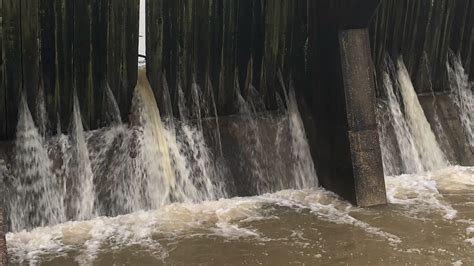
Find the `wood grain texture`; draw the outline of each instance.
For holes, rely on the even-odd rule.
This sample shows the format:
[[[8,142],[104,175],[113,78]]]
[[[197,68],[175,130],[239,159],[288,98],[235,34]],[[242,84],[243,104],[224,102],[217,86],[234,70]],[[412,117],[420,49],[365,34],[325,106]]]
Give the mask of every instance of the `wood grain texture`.
[[[4,79],[6,108],[6,139],[13,139],[15,134],[16,128],[18,108],[17,108],[22,87],[22,68],[21,29],[21,25],[20,21],[21,15],[21,1],[15,0],[4,0],[3,3],[2,16],[3,22],[4,65],[5,73]]]
[[[455,1],[445,0],[434,1],[426,0],[415,1],[411,0],[382,0],[377,13],[372,20],[371,29],[373,55],[377,70],[382,67],[386,52],[393,58],[402,55],[412,78],[415,82],[415,86],[418,92],[429,92],[431,85],[435,91],[448,90],[447,80],[446,65],[448,50],[452,49],[455,53],[461,54],[465,68],[469,73],[472,59],[473,35],[474,20],[472,15],[474,11],[473,7],[474,1],[470,0],[459,0]]]

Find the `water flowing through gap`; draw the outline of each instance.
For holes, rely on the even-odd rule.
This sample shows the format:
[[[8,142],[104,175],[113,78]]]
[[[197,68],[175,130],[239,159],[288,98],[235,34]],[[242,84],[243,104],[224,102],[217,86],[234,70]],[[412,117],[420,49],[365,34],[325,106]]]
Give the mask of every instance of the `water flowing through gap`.
[[[227,117],[218,115],[210,77],[204,84],[170,87],[164,77],[162,84],[164,106],[158,106],[143,68],[139,72],[128,123],[123,123],[112,88],[104,84],[104,107],[103,128],[91,131],[84,130],[77,96],[73,100],[73,114],[68,134],[48,137],[48,116],[42,107],[45,99],[38,98],[35,119],[31,117],[26,101],[22,99],[13,161],[17,166],[0,157],[0,175],[7,176],[5,186],[1,186],[2,197],[11,199],[8,240],[8,250],[13,264],[99,265],[120,264],[234,264],[241,263],[274,265],[291,262],[308,265],[339,262],[359,264],[473,264],[474,226],[473,206],[474,174],[472,167],[450,166],[423,111],[410,78],[402,61],[395,64],[388,62],[382,77],[385,98],[379,100],[377,114],[388,198],[391,204],[385,208],[361,209],[352,206],[334,194],[318,187],[318,180],[302,119],[293,82],[278,75],[282,93],[276,96],[277,110],[268,110],[260,93],[250,82],[242,89],[237,81],[231,90],[235,92],[238,115]],[[450,80],[453,97],[461,111],[461,119],[466,127],[470,112],[463,73],[451,58]],[[170,91],[177,92],[178,99],[173,103]],[[144,23],[140,23],[140,35],[145,35]]]
[[[473,187],[471,168],[452,167],[425,174],[414,172],[410,175],[387,177],[388,197],[393,206],[383,210],[363,210],[352,207],[332,193],[316,188],[317,179],[296,101],[293,84],[281,82],[285,93],[279,100],[279,109],[275,114],[259,108],[257,91],[248,101],[241,96],[239,104],[246,106],[245,121],[253,120],[247,134],[242,134],[237,143],[254,143],[257,136],[261,142],[260,149],[274,151],[276,162],[267,169],[259,169],[254,165],[258,171],[289,176],[268,176],[267,188],[271,194],[240,198],[222,199],[233,195],[228,193],[229,180],[222,176],[215,162],[220,153],[209,148],[205,134],[207,123],[215,125],[216,121],[202,117],[213,104],[204,102],[201,89],[195,83],[189,105],[182,96],[180,107],[181,119],[161,117],[152,93],[142,71],[134,96],[131,124],[122,124],[111,93],[108,102],[108,126],[103,129],[81,133],[80,113],[77,108],[70,135],[60,135],[41,143],[53,154],[62,154],[65,167],[52,164],[51,173],[60,184],[67,175],[71,157],[85,148],[78,148],[81,138],[86,145],[93,179],[93,189],[85,193],[93,193],[92,216],[99,216],[90,220],[66,222],[66,218],[44,222],[45,227],[19,225],[17,232],[7,234],[10,255],[14,262],[96,263],[105,265],[112,256],[127,256],[132,253],[148,263],[169,262],[186,262],[189,257],[181,255],[179,247],[194,247],[198,243],[225,252],[239,243],[283,259],[273,248],[283,244],[298,261],[330,261],[335,255],[332,247],[344,239],[347,232],[368,240],[368,244],[382,256],[410,254],[416,249],[422,254],[433,252],[437,247],[427,248],[410,237],[411,231],[404,227],[422,219],[426,219],[417,230],[432,230],[435,238],[445,234],[437,231],[437,226],[442,225],[452,234],[459,228],[465,228],[450,249],[440,255],[444,260],[469,253],[472,221],[468,213],[470,198],[460,200],[456,193]],[[411,134],[409,123],[400,121],[395,125],[393,116],[405,119],[401,95],[396,96],[393,87],[386,111],[390,113],[390,128],[397,128],[402,132],[395,136],[405,138]],[[257,127],[274,123],[276,129],[272,140],[268,141],[258,132],[267,128],[252,129],[252,123]],[[405,139],[406,157],[416,154],[415,135],[411,135],[412,143]],[[27,127],[41,139],[32,121],[26,116]],[[286,171],[279,166],[290,155],[290,165]],[[387,225],[387,221],[394,220],[394,215],[399,224],[397,229]],[[80,200],[83,195],[77,196],[77,201],[86,206],[92,203]],[[391,83],[387,74],[386,85],[395,87],[396,81]],[[66,206],[57,206],[66,216]],[[82,172],[76,180],[88,177]],[[443,196],[440,191],[448,191],[451,195]],[[220,256],[208,254],[218,260]],[[397,138],[397,150],[401,149]],[[80,164],[87,165],[87,159]]]
[[[463,67],[460,56],[456,56],[453,51],[449,50],[448,59],[446,66],[448,71],[448,75],[451,92],[451,96],[454,102],[459,109],[460,119],[465,132],[466,137],[472,149],[474,149],[474,96],[473,91],[474,87],[469,82],[469,78]]]

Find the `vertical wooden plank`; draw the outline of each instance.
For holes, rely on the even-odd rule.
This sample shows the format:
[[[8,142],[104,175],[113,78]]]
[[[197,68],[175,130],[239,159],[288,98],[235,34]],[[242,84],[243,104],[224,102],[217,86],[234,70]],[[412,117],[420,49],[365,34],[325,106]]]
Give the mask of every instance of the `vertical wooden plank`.
[[[474,81],[474,16],[467,16],[466,26],[465,33],[462,50],[462,58],[465,58],[464,65],[467,73],[469,73],[470,81]],[[469,14],[474,14],[474,1],[471,0],[469,4]]]
[[[303,0],[294,0],[293,22],[288,23],[288,27],[292,27],[291,32],[292,37],[288,45],[289,49],[289,57],[287,61],[290,77],[293,79],[297,95],[304,92],[309,83],[307,79],[307,65],[306,67],[308,49],[307,44],[308,29],[307,26],[307,3]],[[282,97],[282,92],[279,93]]]
[[[122,42],[118,38],[118,32],[117,25],[122,20],[118,17],[120,13],[119,8],[120,1],[109,1],[108,6],[108,12],[107,35],[107,80],[115,96],[120,109],[121,108],[118,97],[119,93],[119,83],[120,67],[116,67],[120,57],[120,53],[119,53]]]
[[[221,60],[223,32],[223,1],[217,0],[213,0],[210,4],[209,17],[210,15],[210,48],[209,69],[210,83],[211,81],[214,91],[214,99],[218,99],[218,96],[220,77]]]
[[[39,21],[39,3],[35,0],[21,0],[21,40],[22,54],[23,90],[26,95],[28,104],[33,117],[36,118],[36,103],[38,87],[39,57],[39,31],[38,27]]]
[[[123,60],[125,60],[124,65],[125,70],[124,73],[124,80],[126,80],[125,86],[125,90],[123,94],[125,104],[124,106],[124,110],[122,110],[122,117],[126,117],[130,110],[131,103],[133,92],[135,86],[137,81],[138,67],[138,52],[139,40],[138,36],[139,32],[139,10],[140,0],[126,0],[127,6],[125,10],[126,23],[126,27],[123,33],[125,36],[125,45],[122,54]]]
[[[285,51],[284,42],[282,42],[281,33],[286,31],[286,14],[284,8],[285,0],[279,0],[277,1],[266,1],[265,24],[265,47],[263,61],[262,73],[260,82],[261,92],[265,100],[267,107],[271,108],[275,108],[276,104],[275,99],[275,93],[273,89],[277,71],[283,67],[282,63],[282,58],[284,58]]]
[[[55,23],[56,25],[54,9],[55,11],[54,1],[46,0],[41,0],[39,3],[39,38],[40,54],[39,79],[41,79],[44,87],[46,109],[49,116],[50,125],[56,125],[59,97],[56,85],[56,48]]]
[[[245,91],[245,84],[249,63],[251,56],[252,51],[251,51],[253,43],[252,42],[252,29],[261,25],[253,25],[253,14],[252,10],[254,1],[248,0],[243,0],[241,1],[237,1],[237,5],[236,26],[237,27],[236,34],[236,49],[235,53],[237,70],[238,70],[238,76],[236,77],[241,85],[241,90]],[[253,74],[253,70],[249,73]],[[244,93],[245,97],[246,92]]]
[[[104,89],[107,83],[106,79],[107,69],[107,34],[108,0],[93,0],[91,4],[92,10],[92,24],[91,28],[92,48],[92,83],[95,113],[94,118],[94,127],[106,126],[104,116],[106,110],[103,109],[103,105],[105,92]]]
[[[95,112],[94,107],[92,69],[92,64],[91,49],[92,51],[91,25],[92,21],[91,16],[91,6],[92,0],[84,0],[82,1],[74,1],[74,87],[77,93],[77,94],[81,108],[81,112],[83,120],[86,124],[86,128],[94,126],[94,116]]]
[[[74,42],[74,2],[67,0],[55,0],[55,4],[54,8],[55,12],[55,44],[56,56],[54,65],[56,74],[55,79],[55,92],[54,96],[50,95],[47,97],[48,109],[50,117],[54,117],[53,122],[59,115],[61,129],[64,133],[68,127],[72,109],[72,97],[74,78],[74,73],[73,60],[74,50],[73,46]],[[50,102],[54,102],[56,107],[49,106]],[[56,126],[56,123],[52,125]]]
[[[234,84],[239,79],[235,76],[236,68],[236,61],[235,54],[236,48],[235,37],[237,28],[236,23],[237,1],[223,1],[223,14],[222,33],[223,35],[222,42],[221,63],[219,80],[218,107],[218,111],[220,115],[226,115],[235,113],[235,101]]]
[[[109,1],[108,37],[108,47],[107,70],[107,78],[119,106],[122,116],[124,116],[128,110],[126,110],[126,91],[127,87],[126,86],[127,82],[125,72],[123,53],[125,45],[125,35],[124,31],[126,26],[125,0],[121,0],[117,1]]]
[[[19,98],[22,87],[21,45],[21,26],[20,22],[21,12],[20,1],[16,0],[4,0],[3,5],[3,30],[4,50],[9,52],[4,52],[4,62],[5,74],[4,85],[6,90],[5,94],[6,108],[6,132],[7,130],[6,139],[13,139],[15,134],[16,129],[18,106]]]
[[[210,16],[209,18],[210,0],[203,0],[201,1],[196,1],[195,7],[194,22],[195,28],[195,51],[196,71],[196,75],[197,81],[202,88],[208,87],[206,85],[209,67],[210,47]]]
[[[176,33],[178,25],[177,26],[178,9],[179,5],[178,1],[169,1],[163,0],[163,31],[162,66],[163,70],[166,74],[165,76],[168,82],[169,86],[171,99],[173,103],[176,101],[177,74],[178,70],[178,37]],[[176,115],[177,111],[176,104],[174,104],[174,112]]]
[[[166,0],[146,0],[146,51],[147,61],[146,59],[147,76],[157,101],[158,107],[164,110],[164,105],[163,94],[161,89],[162,79],[161,77],[163,69],[163,32],[164,14],[163,5]],[[164,114],[169,116],[171,114]]]
[[[0,140],[4,140],[6,139],[7,131],[6,123],[7,119],[6,115],[7,115],[6,109],[5,92],[6,94],[4,83],[4,77],[5,79],[4,70],[4,59],[3,48],[4,44],[3,37],[3,0],[0,0],[0,56]]]

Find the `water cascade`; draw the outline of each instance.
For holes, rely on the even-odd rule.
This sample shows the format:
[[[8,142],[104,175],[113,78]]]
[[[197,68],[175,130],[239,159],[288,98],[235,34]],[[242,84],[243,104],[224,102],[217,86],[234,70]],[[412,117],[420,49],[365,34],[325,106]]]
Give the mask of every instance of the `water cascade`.
[[[70,131],[69,140],[70,146],[67,152],[66,167],[66,178],[65,183],[66,190],[65,194],[67,219],[82,220],[92,218],[94,212],[95,194],[93,182],[94,178],[84,131],[77,94],[75,92],[73,100],[73,108],[72,121],[70,127]]]
[[[474,97],[472,84],[469,84],[469,78],[463,67],[460,56],[456,56],[453,51],[449,51],[449,56],[447,64],[447,67],[452,99],[458,108],[459,109],[460,119],[464,129],[466,137],[472,149],[474,147]]]
[[[400,85],[400,90],[403,100],[405,112],[405,116],[411,132],[413,135],[415,144],[420,155],[421,160],[426,170],[434,170],[446,167],[449,165],[445,156],[439,145],[428,121],[420,104],[414,88],[407,70],[401,58],[397,61],[398,75],[398,81]]]
[[[147,176],[147,196],[149,197],[151,206],[149,207],[155,208],[168,202],[171,193],[176,187],[176,180],[175,173],[172,167],[172,163],[166,137],[166,132],[161,120],[160,114],[157,106],[153,92],[147,80],[145,70],[140,70],[138,80],[134,95],[133,106],[137,113],[135,113],[138,124],[142,126],[142,137],[139,142],[139,155],[140,159],[144,164],[143,174]]]
[[[392,176],[400,174],[402,172],[400,168],[403,167],[401,163],[399,163],[398,156],[398,142],[396,142],[397,135],[395,135],[395,144],[390,135],[393,129],[393,119],[387,101],[379,100],[377,104],[376,115],[378,130],[379,139],[383,164],[384,174],[386,176]]]
[[[166,81],[162,82],[165,95],[166,118],[161,117],[152,91],[145,75],[145,69],[140,69],[133,99],[129,124],[124,124],[112,90],[108,85],[104,84],[103,121],[104,128],[85,132],[77,96],[73,96],[73,113],[68,135],[63,135],[59,129],[58,134],[45,140],[34,123],[25,100],[22,99],[15,151],[15,164],[11,187],[17,190],[6,192],[15,200],[10,200],[10,230],[15,231],[64,222],[68,220],[85,220],[100,216],[115,216],[143,210],[156,209],[174,202],[195,203],[236,195],[235,181],[242,178],[230,172],[227,163],[232,159],[225,157],[221,141],[220,127],[214,98],[205,96],[213,93],[209,83],[204,94],[197,83],[193,83],[190,89],[189,105],[182,90],[178,88],[178,100],[179,120],[172,115],[172,106]],[[232,118],[244,127],[241,134],[236,135],[239,145],[246,151],[240,156],[247,157],[241,167],[250,172],[248,180],[252,194],[262,194],[285,189],[307,189],[315,187],[319,184],[297,105],[293,86],[287,91],[282,81],[285,101],[279,98],[279,109],[275,112],[266,110],[263,100],[254,86],[248,88],[248,100],[244,99],[236,83],[236,94],[240,115]],[[7,162],[1,172],[6,172],[9,167]],[[39,100],[37,106],[45,104]],[[41,116],[47,118],[47,113]]]
[[[225,195],[225,185],[218,175],[217,167],[217,163],[215,163],[214,156],[211,152],[206,142],[203,129],[203,117],[207,110],[207,106],[203,101],[202,93],[200,87],[194,82],[191,87],[191,109],[187,108],[186,102],[181,87],[178,89],[179,99],[178,107],[179,105],[180,120],[178,124],[177,137],[177,142],[180,154],[184,155],[185,163],[182,165],[187,168],[178,167],[182,177],[187,176],[194,184],[197,194],[193,196],[193,201],[211,200],[219,198]]]
[[[234,87],[239,113],[242,117],[245,127],[241,130],[245,130],[243,142],[241,145],[247,150],[246,153],[249,154],[251,159],[247,162],[251,165],[241,165],[242,168],[250,168],[248,171],[251,185],[256,191],[257,194],[259,194],[271,192],[272,186],[268,172],[267,159],[264,149],[257,119],[264,119],[258,114],[257,110],[258,104],[256,99],[257,95],[253,95],[251,100],[247,101],[242,97],[240,86],[236,80]]]
[[[401,108],[399,97],[395,93],[393,83],[388,72],[384,72],[383,75],[383,86],[386,91],[389,109],[390,111],[394,130],[396,135],[404,170],[407,173],[413,173],[422,172],[424,169],[420,159],[420,157],[416,147],[415,147],[413,135],[410,131]],[[383,144],[386,142],[380,142]]]
[[[403,173],[418,173],[440,169],[448,166],[449,164],[444,153],[440,147],[421,106],[403,61],[399,58],[396,68],[387,56],[385,64],[385,69],[381,76],[383,92],[386,97],[386,103],[379,104],[378,119],[385,173],[388,175]],[[388,135],[390,130],[393,130],[398,148],[394,148]],[[402,169],[397,170],[395,153],[399,153]]]
[[[299,112],[294,89],[293,85],[290,82],[290,88],[288,98],[288,112],[291,141],[291,150],[294,164],[293,169],[293,175],[296,183],[295,188],[300,189],[318,187],[318,181],[308,142],[301,117]]]
[[[52,166],[44,140],[34,123],[33,119],[23,94],[21,98],[14,153],[14,177],[10,189],[10,196],[7,201],[9,203],[10,221],[12,230],[31,229],[38,226],[54,224],[64,221],[63,194],[61,189],[59,180],[52,172],[51,166]]]

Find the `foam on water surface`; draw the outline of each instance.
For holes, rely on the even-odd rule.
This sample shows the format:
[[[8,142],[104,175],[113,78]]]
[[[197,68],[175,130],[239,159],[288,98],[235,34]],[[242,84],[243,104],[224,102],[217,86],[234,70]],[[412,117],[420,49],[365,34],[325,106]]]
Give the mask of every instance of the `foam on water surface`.
[[[319,190],[286,190],[254,197],[223,199],[198,203],[175,203],[161,207],[152,211],[140,211],[130,214],[112,218],[100,217],[87,221],[70,222],[48,227],[42,227],[27,231],[7,234],[8,249],[13,262],[40,262],[71,255],[79,264],[88,264],[93,262],[103,253],[110,249],[121,250],[138,248],[147,252],[159,260],[164,260],[170,256],[166,243],[179,243],[201,239],[212,242],[217,240],[253,242],[268,245],[278,242],[280,238],[273,236],[259,226],[268,223],[279,223],[286,212],[295,217],[309,215],[319,221],[350,230],[359,230],[375,241],[382,241],[397,252],[410,252],[410,247],[405,247],[403,243],[412,241],[391,225],[377,225],[377,217],[395,215],[391,209],[371,210],[355,208],[329,191]],[[453,193],[473,190],[473,168],[465,167],[452,167],[420,175],[405,175],[386,178],[389,202],[402,209],[401,215],[412,222],[422,219],[431,219],[435,223],[452,223],[459,224],[465,229],[464,238],[458,241],[473,245],[474,228],[472,223],[458,219],[457,210],[441,192]],[[297,237],[295,231],[288,237],[299,239],[301,246],[309,245],[302,235]]]

